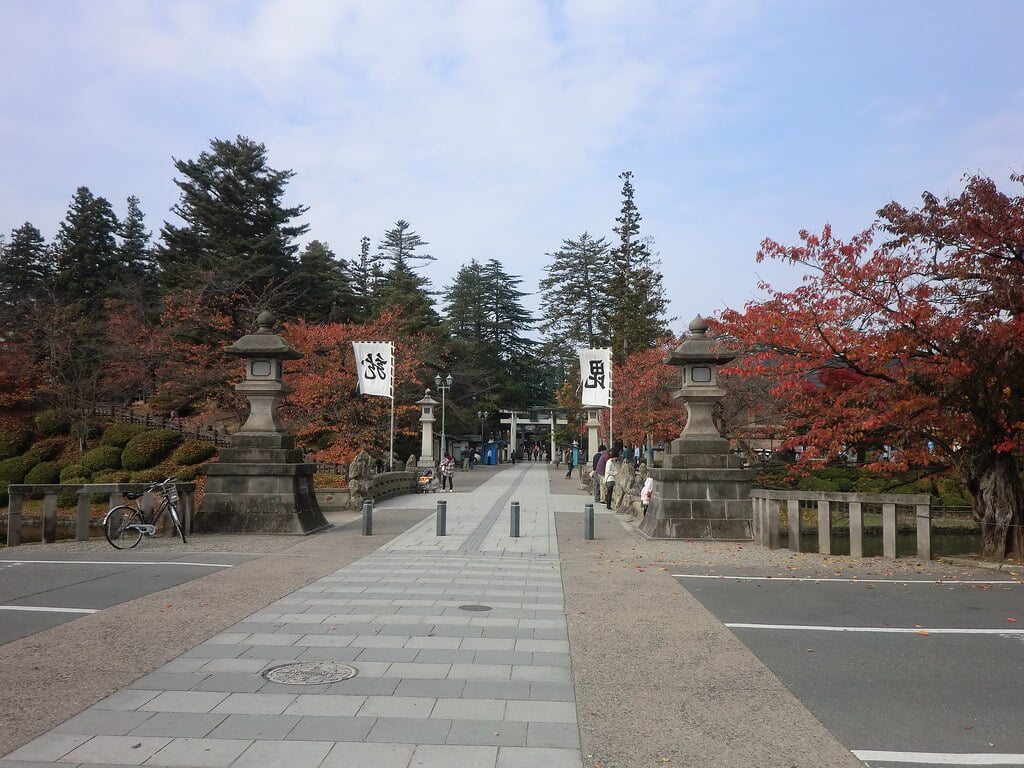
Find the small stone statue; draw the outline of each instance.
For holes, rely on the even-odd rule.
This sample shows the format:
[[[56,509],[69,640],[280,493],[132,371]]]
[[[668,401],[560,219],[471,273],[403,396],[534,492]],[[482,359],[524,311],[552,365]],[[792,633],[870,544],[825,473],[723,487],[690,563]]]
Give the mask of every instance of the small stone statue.
[[[417,457],[414,455],[410,455],[406,463],[405,468],[406,472],[415,472],[417,469]]]
[[[353,509],[361,508],[363,501],[368,497],[368,493],[372,484],[372,460],[369,453],[364,449],[358,453],[349,466],[348,476],[349,499],[347,507]]]

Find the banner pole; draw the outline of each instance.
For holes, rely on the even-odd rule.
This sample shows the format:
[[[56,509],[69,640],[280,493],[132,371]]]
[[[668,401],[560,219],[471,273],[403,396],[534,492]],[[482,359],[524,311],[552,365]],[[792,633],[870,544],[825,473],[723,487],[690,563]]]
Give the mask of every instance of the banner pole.
[[[395,402],[394,379],[394,372],[397,367],[394,362],[394,343],[391,343],[391,358],[392,368],[390,380],[390,393],[391,403],[390,426],[390,434],[388,463],[389,471],[394,471],[394,440],[395,418]]]

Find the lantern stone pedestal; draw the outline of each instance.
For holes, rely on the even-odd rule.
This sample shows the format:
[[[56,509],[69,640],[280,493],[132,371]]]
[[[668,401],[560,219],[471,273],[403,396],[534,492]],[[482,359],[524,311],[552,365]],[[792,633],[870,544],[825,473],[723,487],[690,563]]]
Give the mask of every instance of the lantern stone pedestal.
[[[280,398],[292,390],[282,380],[283,359],[299,359],[301,354],[272,330],[275,318],[268,311],[258,317],[259,330],[242,338],[224,351],[246,360],[246,379],[235,386],[250,402],[249,418],[240,430],[229,437],[229,448],[221,451],[217,462],[206,466],[205,492],[193,526],[197,532],[247,532],[307,534],[330,526],[319,507],[313,485],[314,464],[307,463],[278,418],[277,408]]]
[[[754,472],[743,468],[742,458],[729,453],[729,442],[721,436],[712,419],[714,407],[726,392],[717,386],[716,367],[732,360],[736,356],[706,337],[707,325],[699,315],[689,326],[691,334],[672,354],[666,362],[683,367],[683,387],[673,395],[686,403],[688,418],[684,431],[671,444],[661,468],[651,468],[654,485],[651,500],[639,530],[649,538],[748,540],[752,537],[752,505],[750,494]]]

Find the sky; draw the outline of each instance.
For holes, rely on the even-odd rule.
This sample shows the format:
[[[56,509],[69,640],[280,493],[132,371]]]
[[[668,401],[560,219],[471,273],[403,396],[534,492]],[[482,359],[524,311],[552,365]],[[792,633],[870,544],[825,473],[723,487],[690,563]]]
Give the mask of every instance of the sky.
[[[632,171],[642,235],[653,240],[676,334],[698,313],[706,316],[762,298],[761,281],[784,290],[802,277],[790,266],[754,261],[763,238],[796,244],[800,229],[819,230],[827,223],[843,238],[870,226],[879,207],[893,200],[915,207],[923,191],[956,195],[966,173],[982,173],[1016,194],[1009,174],[1024,172],[1024,69],[1019,58],[1024,5],[1020,0],[708,0],[0,0],[0,233],[30,221],[52,240],[77,187],[85,185],[124,214],[127,196],[136,195],[155,237],[166,220],[177,225],[174,159],[196,159],[216,139],[246,136],[265,145],[271,168],[293,170],[284,203],[306,205],[307,241],[325,241],[340,257],[355,257],[364,234],[376,244],[397,219],[407,219],[437,259],[421,272],[440,291],[469,260],[498,259],[530,295],[523,303],[536,311],[538,282],[563,240],[585,233],[610,238],[621,206],[621,171]]]

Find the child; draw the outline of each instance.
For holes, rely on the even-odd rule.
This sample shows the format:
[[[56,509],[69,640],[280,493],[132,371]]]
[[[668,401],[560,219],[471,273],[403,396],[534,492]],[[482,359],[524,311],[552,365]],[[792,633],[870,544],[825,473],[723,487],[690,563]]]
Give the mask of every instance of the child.
[[[640,493],[640,499],[644,516],[646,514],[650,501],[653,489],[653,477],[648,476],[645,480]]]

